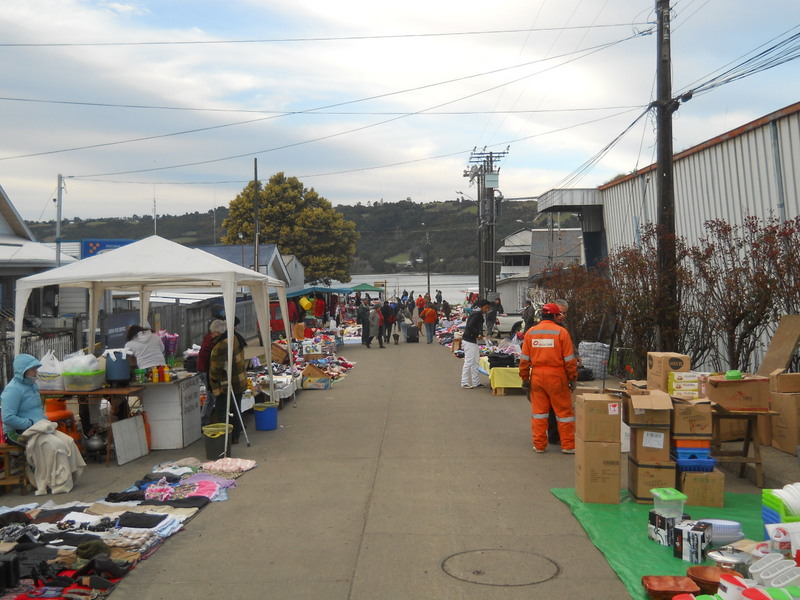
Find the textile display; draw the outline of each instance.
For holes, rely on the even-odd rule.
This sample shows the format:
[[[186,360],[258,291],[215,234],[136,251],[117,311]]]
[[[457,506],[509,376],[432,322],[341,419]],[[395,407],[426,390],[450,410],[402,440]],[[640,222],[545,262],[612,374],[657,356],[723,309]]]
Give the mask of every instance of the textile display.
[[[662,546],[649,539],[647,534],[648,514],[653,505],[633,503],[626,490],[621,490],[620,504],[602,504],[584,503],[576,496],[574,488],[550,489],[553,495],[567,504],[596,547],[602,552],[609,564],[623,582],[632,598],[644,600],[648,598],[640,579],[647,575],[661,575],[684,576],[691,563],[673,557],[671,548]],[[724,519],[740,522],[745,537],[754,540],[763,540],[763,529],[761,517],[761,495],[726,492],[724,496],[724,508],[716,508],[686,505],[683,511],[694,520],[705,519]],[[713,565],[713,560],[702,564]]]

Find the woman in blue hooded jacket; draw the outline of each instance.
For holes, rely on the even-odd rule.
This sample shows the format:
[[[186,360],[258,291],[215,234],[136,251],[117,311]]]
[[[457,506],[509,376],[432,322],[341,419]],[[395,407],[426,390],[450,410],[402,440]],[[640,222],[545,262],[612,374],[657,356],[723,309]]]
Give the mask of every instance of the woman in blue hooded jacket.
[[[14,444],[21,445],[18,441],[19,435],[37,422],[46,418],[38,387],[36,383],[38,370],[41,364],[36,358],[28,354],[20,354],[13,360],[14,376],[0,396],[0,405],[3,428],[3,432],[7,440]]]

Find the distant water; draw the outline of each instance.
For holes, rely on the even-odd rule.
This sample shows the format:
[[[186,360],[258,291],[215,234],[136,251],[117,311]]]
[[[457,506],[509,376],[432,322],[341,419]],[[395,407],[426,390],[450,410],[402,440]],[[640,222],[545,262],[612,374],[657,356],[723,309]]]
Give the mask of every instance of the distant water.
[[[422,293],[423,297],[428,291],[427,282],[427,274],[387,274],[353,275],[351,282],[342,285],[352,286],[364,283],[386,282],[389,297],[402,295],[403,289],[410,293],[414,291],[414,298]],[[467,290],[477,292],[478,286],[478,275],[464,275],[438,274],[430,273],[430,289],[431,297],[435,299],[436,289],[442,290],[443,298],[451,304],[459,304],[465,301]]]

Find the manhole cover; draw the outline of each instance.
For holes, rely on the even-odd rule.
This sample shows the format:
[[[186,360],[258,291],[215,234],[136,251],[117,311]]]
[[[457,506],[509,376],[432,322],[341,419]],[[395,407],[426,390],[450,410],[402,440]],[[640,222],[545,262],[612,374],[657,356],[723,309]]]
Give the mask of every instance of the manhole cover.
[[[556,563],[544,556],[530,552],[498,549],[469,550],[447,557],[442,563],[443,570],[449,575],[457,579],[473,583],[496,586],[521,586],[532,585],[546,581],[558,575],[560,568]]]

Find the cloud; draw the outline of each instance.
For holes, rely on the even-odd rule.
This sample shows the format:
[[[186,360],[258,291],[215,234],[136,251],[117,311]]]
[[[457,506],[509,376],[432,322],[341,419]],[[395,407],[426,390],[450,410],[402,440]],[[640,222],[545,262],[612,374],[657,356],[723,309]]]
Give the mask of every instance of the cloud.
[[[176,214],[226,204],[252,179],[254,157],[263,181],[278,170],[297,176],[335,204],[402,199],[425,201],[449,199],[466,186],[462,174],[474,146],[511,151],[501,164],[501,188],[507,198],[537,196],[560,182],[623,131],[653,98],[656,37],[642,34],[653,17],[653,0],[496,2],[489,11],[483,4],[445,0],[394,5],[358,0],[337,1],[335,9],[314,0],[222,3],[177,0],[172,2],[80,2],[76,0],[31,0],[6,7],[0,33],[7,44],[41,44],[30,46],[0,46],[5,68],[0,101],[0,183],[25,219],[54,218],[53,197],[58,172],[69,177],[63,216],[117,216],[150,213],[155,199],[159,212]],[[787,30],[800,17],[800,4],[778,0],[767,10],[742,0],[727,0],[725,12],[708,3],[677,3],[672,37],[674,90],[689,88]],[[798,64],[791,62],[695,98],[681,107],[674,124],[675,150],[684,149],[798,100],[787,82],[798,78]],[[650,119],[644,119],[592,170],[574,185],[592,186],[651,162],[655,133]],[[112,42],[131,45],[78,45]]]

